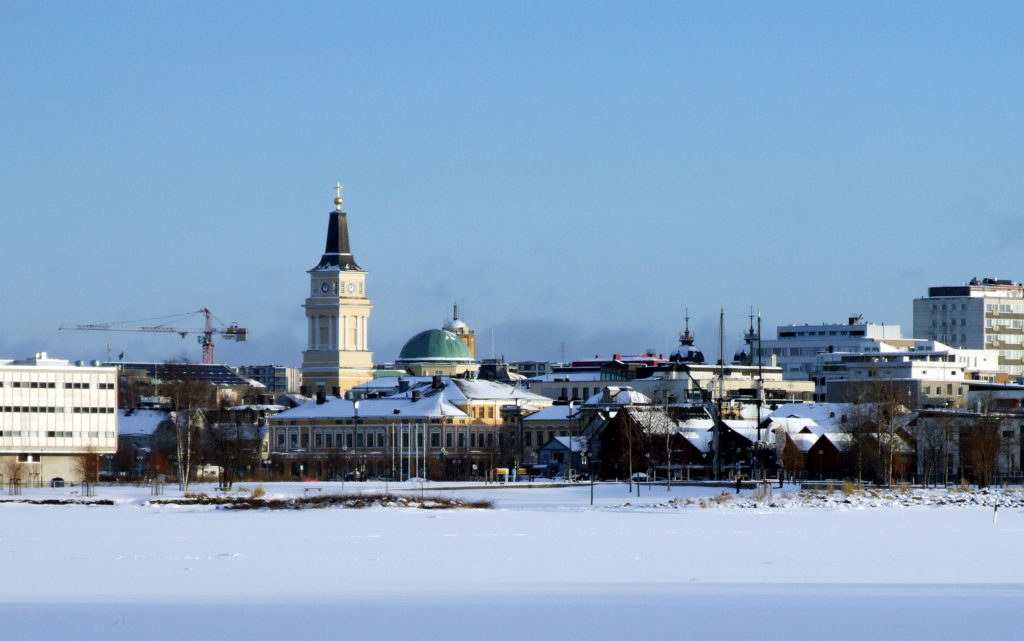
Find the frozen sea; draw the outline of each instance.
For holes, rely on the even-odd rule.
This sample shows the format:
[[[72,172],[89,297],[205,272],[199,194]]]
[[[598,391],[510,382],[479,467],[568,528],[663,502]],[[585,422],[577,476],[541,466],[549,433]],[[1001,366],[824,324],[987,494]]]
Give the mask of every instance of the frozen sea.
[[[69,498],[75,488],[26,490],[21,497],[0,496],[0,639],[259,639],[268,638],[385,639],[473,639],[488,636],[521,639],[722,638],[799,639],[927,639],[1016,638],[1018,609],[1024,602],[1024,510],[958,506],[804,507],[788,501],[785,507],[738,507],[738,502],[703,508],[692,502],[720,496],[721,488],[643,486],[639,498],[622,484],[597,484],[592,507],[589,486],[440,488],[439,484],[397,486],[401,493],[492,499],[495,509],[433,510],[397,508],[235,511],[195,506],[151,506],[148,488],[98,487],[96,498],[115,499],[115,506],[50,506],[8,502],[3,499]],[[344,491],[340,483],[263,484],[271,497]],[[381,485],[347,483],[344,492],[378,493]],[[775,497],[797,492],[788,486]],[[192,488],[214,494],[210,485]]]

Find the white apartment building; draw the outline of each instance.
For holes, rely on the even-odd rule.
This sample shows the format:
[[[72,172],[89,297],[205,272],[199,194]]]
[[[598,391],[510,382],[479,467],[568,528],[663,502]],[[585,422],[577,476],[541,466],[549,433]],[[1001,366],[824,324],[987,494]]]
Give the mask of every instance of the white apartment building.
[[[81,481],[77,462],[83,453],[113,454],[117,447],[117,370],[113,367],[88,366],[73,364],[66,360],[49,358],[45,352],[23,360],[0,360],[0,480],[5,484],[16,477],[27,485],[46,484],[57,478],[72,482]]]
[[[813,380],[816,386],[815,401],[825,401],[825,381],[822,370],[822,355],[833,353],[866,354],[909,349],[918,341],[903,338],[900,326],[863,322],[860,317],[849,317],[847,324],[787,325],[777,327],[777,339],[761,341],[760,354],[763,363],[776,365],[781,368],[785,378],[791,380]]]
[[[997,369],[997,356],[992,352],[984,350],[957,350],[936,341],[923,341],[909,350],[879,352],[870,354],[858,353],[832,353],[820,355],[820,376],[829,402],[854,402],[859,384],[882,380],[898,382],[908,396],[908,406],[917,407],[966,406],[968,388],[965,382],[970,378],[989,378]]]
[[[996,350],[1000,370],[1014,376],[1024,375],[1024,285],[1012,281],[989,278],[974,278],[967,285],[930,287],[927,297],[915,299],[913,305],[914,336],[940,341],[956,348]]]

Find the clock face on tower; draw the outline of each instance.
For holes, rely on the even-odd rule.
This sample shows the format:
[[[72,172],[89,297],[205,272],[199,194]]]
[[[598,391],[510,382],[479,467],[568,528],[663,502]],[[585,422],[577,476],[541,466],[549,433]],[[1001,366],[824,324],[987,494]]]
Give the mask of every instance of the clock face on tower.
[[[330,284],[326,282],[323,282],[321,286],[321,291],[324,293],[328,293],[330,289]]]

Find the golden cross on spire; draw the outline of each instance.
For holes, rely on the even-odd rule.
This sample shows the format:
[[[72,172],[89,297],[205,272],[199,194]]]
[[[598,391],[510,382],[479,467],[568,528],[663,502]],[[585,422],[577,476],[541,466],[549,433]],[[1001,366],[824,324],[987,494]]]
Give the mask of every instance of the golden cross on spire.
[[[340,182],[336,182],[336,197],[334,201],[336,206],[336,211],[341,211],[343,202],[342,195],[342,186]]]

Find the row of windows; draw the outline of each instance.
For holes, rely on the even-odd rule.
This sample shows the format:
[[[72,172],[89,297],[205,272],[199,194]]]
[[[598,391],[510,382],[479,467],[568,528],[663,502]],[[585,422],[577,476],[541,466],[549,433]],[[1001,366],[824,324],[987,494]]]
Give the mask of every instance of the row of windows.
[[[865,335],[865,330],[830,330],[826,331],[779,331],[777,336],[781,339],[801,337],[814,336],[853,336],[860,337]]]
[[[554,430],[542,431],[544,430],[537,430],[535,437],[533,431],[526,430],[523,434],[523,439],[525,447],[532,447],[534,444],[534,439],[536,439],[536,444],[538,447],[549,441],[555,437],[556,433]],[[567,434],[562,430],[558,435],[563,436]],[[547,437],[545,440],[545,433]]]
[[[1010,328],[1019,329],[1024,328],[1024,322],[1020,319],[996,318],[986,319],[986,327],[993,328]]]
[[[488,418],[493,419],[495,416],[495,408],[492,406],[487,406],[485,407],[470,407],[472,417],[479,418]]]
[[[10,387],[15,388],[40,389],[56,389],[56,382],[34,381],[10,381]],[[92,383],[66,382],[63,385],[64,389],[91,389]],[[115,387],[113,383],[97,383],[97,389],[109,389],[111,390]],[[6,383],[0,380],[0,387],[4,387]]]
[[[985,312],[1013,313],[1016,314],[1024,314],[1024,304],[1003,304],[987,303],[985,306]]]
[[[954,386],[951,384],[946,384],[946,389],[945,394],[950,396],[954,394]],[[928,395],[932,394],[932,388],[929,386],[922,386],[922,392],[924,395]],[[934,389],[934,393],[937,395],[943,395],[943,389],[942,385],[937,385]],[[957,386],[957,395],[963,396],[963,389],[961,386]]]
[[[55,431],[46,431],[46,438],[115,438],[115,433],[110,431],[106,432],[93,431],[89,432]],[[42,432],[38,432],[23,430],[0,430],[0,438],[26,437],[27,438],[42,438]]]
[[[50,406],[0,406],[0,412],[11,413],[88,413],[93,414],[97,413],[104,414],[112,414],[116,411],[114,407],[74,407],[70,408]]]
[[[334,448],[388,448],[394,444],[391,435],[385,432],[334,433],[317,430],[313,432],[313,449]],[[490,433],[464,432],[445,432],[444,437],[444,447],[492,447],[494,443],[494,435]],[[292,431],[287,436],[288,446],[293,449],[310,447],[310,432],[299,433]],[[429,435],[430,447],[442,447],[442,436],[440,431],[432,431]],[[286,436],[283,430],[277,432],[277,448],[285,448]],[[406,448],[410,446],[410,433],[404,432],[400,435],[401,447]],[[424,447],[424,432],[415,432],[416,447]]]
[[[936,340],[953,346],[960,344],[966,344],[967,340],[966,334],[959,334],[954,333],[950,334],[942,333],[934,333],[930,336],[932,340]]]

